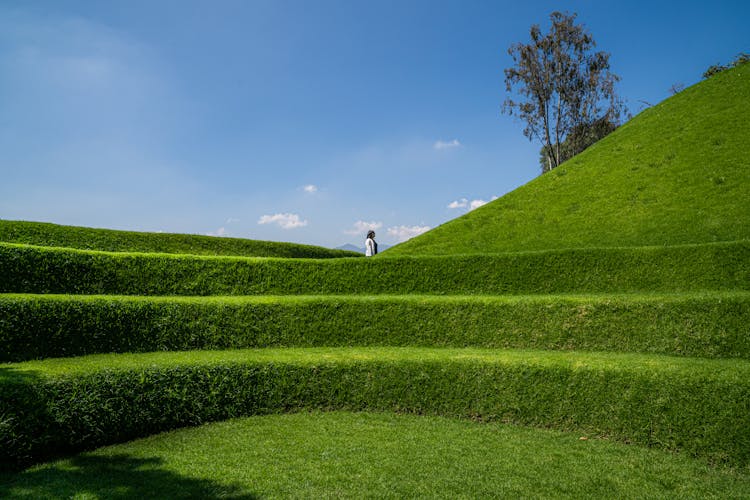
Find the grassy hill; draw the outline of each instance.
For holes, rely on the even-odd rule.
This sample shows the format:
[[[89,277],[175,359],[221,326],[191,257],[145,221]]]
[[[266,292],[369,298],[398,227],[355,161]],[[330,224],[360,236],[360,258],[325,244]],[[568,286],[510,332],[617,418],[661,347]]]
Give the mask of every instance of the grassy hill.
[[[668,245],[750,239],[750,124],[750,63],[702,82],[641,113],[609,136],[553,171],[534,180],[497,200],[391,249],[385,255],[444,255],[468,253],[485,253],[567,248]]]
[[[7,222],[13,237],[0,237],[0,497],[234,498],[403,496],[561,498],[602,497],[657,498],[746,498],[750,493],[750,247],[746,151],[749,66],[719,75],[646,112],[578,158],[496,202],[373,259],[251,257],[221,238],[189,237],[181,250],[169,235],[147,235]]]
[[[222,255],[293,258],[329,258],[362,256],[357,253],[308,245],[234,238],[184,234],[135,232],[60,225],[50,223],[0,220],[0,242],[118,252],[149,252],[202,255]]]

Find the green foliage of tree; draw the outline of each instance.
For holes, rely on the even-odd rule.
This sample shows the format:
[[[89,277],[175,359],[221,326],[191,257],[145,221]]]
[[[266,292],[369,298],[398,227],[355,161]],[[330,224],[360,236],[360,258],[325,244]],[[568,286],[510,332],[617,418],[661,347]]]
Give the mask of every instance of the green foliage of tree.
[[[597,43],[583,25],[575,24],[576,14],[555,12],[550,15],[551,25],[550,32],[545,35],[537,24],[530,28],[531,43],[515,43],[507,51],[515,64],[504,71],[506,88],[509,95],[503,106],[503,112],[521,118],[526,125],[523,134],[531,140],[538,140],[542,143],[543,171],[551,170],[592,143],[613,130],[619,123],[625,107],[613,88],[620,77],[610,72],[609,53],[594,50]]]
[[[581,152],[615,130],[618,125],[609,120],[606,115],[590,124],[580,124],[573,129],[559,147],[559,158],[561,164]],[[542,169],[543,174],[553,169],[551,158],[557,148],[556,144],[550,147],[545,144],[541,149],[539,162]]]

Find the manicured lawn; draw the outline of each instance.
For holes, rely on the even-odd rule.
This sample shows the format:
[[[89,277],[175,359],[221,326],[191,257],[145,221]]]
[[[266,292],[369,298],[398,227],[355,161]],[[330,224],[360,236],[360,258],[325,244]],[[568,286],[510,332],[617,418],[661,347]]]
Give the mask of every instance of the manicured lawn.
[[[0,220],[0,361],[0,380],[0,498],[282,498],[297,497],[750,498],[750,217],[750,170],[747,139],[750,135],[750,64],[705,81],[650,109],[565,165],[496,201],[372,259],[334,258],[346,254],[308,246],[184,235],[162,235]]]
[[[458,498],[497,497],[554,498],[734,498],[750,496],[750,477],[746,470],[712,468],[699,461],[672,453],[612,442],[597,437],[445,418],[374,413],[305,413],[245,418],[172,432],[102,449],[1,478],[0,496],[11,498],[294,498],[423,497]]]
[[[453,296],[387,295],[178,297],[39,295],[0,294],[0,362],[115,352],[136,352],[259,347],[362,346],[417,346],[510,348],[659,353],[683,356],[750,358],[750,337],[746,334],[750,318],[750,291],[667,294],[623,294],[512,296]]]
[[[388,294],[477,295],[520,294],[680,292],[716,290],[750,290],[750,240],[741,241],[660,247],[597,248],[474,255],[461,255],[384,258],[308,259],[176,255],[148,253],[118,253],[0,243],[0,293],[159,295],[297,295]]]
[[[0,465],[27,465],[72,453],[180,427],[237,417],[308,409],[369,410],[470,418],[610,436],[613,440],[650,445],[683,452],[719,464],[750,465],[750,415],[746,410],[750,394],[750,361],[742,359],[713,359],[619,353],[437,348],[352,347],[348,348],[288,348],[103,355],[52,359],[0,365],[0,408],[4,408],[5,419],[0,426]]]
[[[209,255],[225,255],[290,258],[334,258],[363,256],[357,253],[301,244],[188,234],[136,232],[52,224],[52,223],[0,220],[0,241],[26,244],[119,252],[152,252],[178,254]]]
[[[386,251],[382,256],[405,255],[447,255],[566,248],[659,245],[750,239],[750,170],[748,142],[750,133],[750,63],[701,82],[646,110],[592,147],[553,170],[493,202]]]

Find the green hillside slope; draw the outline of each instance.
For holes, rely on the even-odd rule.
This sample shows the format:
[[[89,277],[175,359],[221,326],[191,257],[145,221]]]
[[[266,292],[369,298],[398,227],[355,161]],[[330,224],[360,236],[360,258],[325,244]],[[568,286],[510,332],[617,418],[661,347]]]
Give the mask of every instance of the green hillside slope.
[[[474,211],[389,250],[383,256],[506,252],[562,248],[664,245],[750,239],[750,90],[750,63],[702,82],[643,112],[612,134],[557,169]]]
[[[61,225],[37,222],[0,220],[0,242],[5,242],[57,247],[118,252],[149,252],[202,255],[220,255],[295,258],[333,258],[362,256],[353,252],[300,244],[186,234],[136,232]]]

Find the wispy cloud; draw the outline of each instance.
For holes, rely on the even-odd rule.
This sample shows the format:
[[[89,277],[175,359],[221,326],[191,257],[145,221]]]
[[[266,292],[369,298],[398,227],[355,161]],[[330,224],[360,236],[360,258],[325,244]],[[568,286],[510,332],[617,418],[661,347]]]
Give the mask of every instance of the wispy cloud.
[[[226,223],[227,225],[240,222],[240,220],[239,218],[229,217],[226,221]]]
[[[348,230],[343,231],[346,234],[355,235],[366,234],[367,231],[372,230],[374,231],[379,229],[383,226],[382,222],[374,222],[376,221],[368,222],[359,220],[353,224],[353,228]]]
[[[397,242],[402,242],[419,235],[424,233],[432,228],[429,226],[417,226],[419,225],[411,226],[402,225],[388,228],[387,233],[391,236],[395,237],[399,241]]]
[[[450,141],[446,141],[438,140],[433,145],[434,150],[445,150],[458,148],[462,146],[462,145],[458,139],[454,139]]]
[[[302,220],[298,214],[286,213],[278,213],[280,214],[268,215],[262,215],[258,221],[258,224],[269,224],[276,223],[283,229],[293,229],[306,226],[309,222],[306,220]]]
[[[304,186],[303,185],[302,189],[304,192],[312,194],[317,192],[318,191],[318,187],[313,184],[309,184]]]

